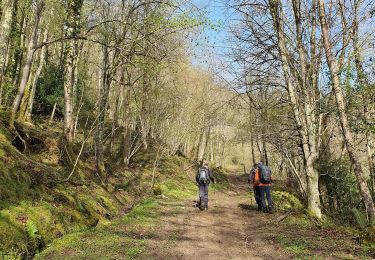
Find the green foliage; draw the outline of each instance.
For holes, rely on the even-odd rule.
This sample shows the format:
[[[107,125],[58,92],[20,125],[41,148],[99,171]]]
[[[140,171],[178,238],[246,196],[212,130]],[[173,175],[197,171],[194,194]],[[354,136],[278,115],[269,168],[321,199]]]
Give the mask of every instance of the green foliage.
[[[353,172],[351,172],[350,161],[346,158],[340,158],[336,159],[334,155],[327,153],[321,153],[317,166],[320,176],[320,185],[325,188],[321,190],[321,194],[323,205],[327,207],[327,211],[332,218],[339,222],[345,223],[354,222],[352,211],[352,208],[355,208],[361,205],[361,198],[357,186],[356,179]]]
[[[369,224],[369,223],[365,214],[357,209],[355,208],[354,208],[350,210],[352,211],[352,212],[356,221],[357,226],[363,231],[365,231],[367,228]]]
[[[64,76],[62,68],[58,64],[50,63],[45,66],[39,79],[35,99],[35,110],[36,114],[46,115],[50,114],[55,103],[57,104],[57,116],[63,114],[64,100]]]
[[[37,251],[37,250],[39,247],[41,236],[39,233],[38,229],[32,220],[28,219],[25,225],[25,229],[28,237],[29,239],[29,244],[32,244],[35,251]]]

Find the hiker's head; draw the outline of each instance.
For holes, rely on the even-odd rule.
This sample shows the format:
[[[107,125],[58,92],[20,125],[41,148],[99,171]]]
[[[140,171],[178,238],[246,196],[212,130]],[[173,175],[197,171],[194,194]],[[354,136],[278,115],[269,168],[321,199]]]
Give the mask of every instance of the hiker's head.
[[[257,163],[252,166],[255,168],[259,165]]]
[[[203,165],[203,167],[208,167],[208,163],[206,162],[204,162]]]
[[[265,161],[262,157],[259,162],[259,164],[264,164],[264,160]]]

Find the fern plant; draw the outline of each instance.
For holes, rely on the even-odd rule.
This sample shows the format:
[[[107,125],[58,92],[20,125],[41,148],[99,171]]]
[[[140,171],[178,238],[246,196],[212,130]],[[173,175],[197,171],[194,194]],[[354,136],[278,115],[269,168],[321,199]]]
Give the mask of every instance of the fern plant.
[[[40,239],[40,235],[38,229],[33,221],[29,219],[27,221],[25,226],[28,237],[32,239],[36,240]]]

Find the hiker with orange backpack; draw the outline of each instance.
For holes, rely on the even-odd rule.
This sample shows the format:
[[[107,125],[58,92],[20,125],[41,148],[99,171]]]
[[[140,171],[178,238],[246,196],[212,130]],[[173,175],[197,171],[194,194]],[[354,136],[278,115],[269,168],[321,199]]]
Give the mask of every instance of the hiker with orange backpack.
[[[273,205],[271,197],[271,182],[272,180],[271,175],[271,171],[269,167],[265,165],[263,160],[262,159],[259,163],[257,168],[255,172],[255,183],[259,185],[260,196],[261,206],[262,211],[265,212],[272,213],[273,207]],[[266,195],[268,206],[266,204],[265,197]]]
[[[248,183],[253,185],[253,190],[255,199],[257,206],[257,211],[261,211],[262,209],[262,205],[260,195],[261,195],[260,190],[259,183],[255,182],[255,178],[257,167],[258,169],[258,164],[254,164],[252,169],[250,172],[248,180]]]

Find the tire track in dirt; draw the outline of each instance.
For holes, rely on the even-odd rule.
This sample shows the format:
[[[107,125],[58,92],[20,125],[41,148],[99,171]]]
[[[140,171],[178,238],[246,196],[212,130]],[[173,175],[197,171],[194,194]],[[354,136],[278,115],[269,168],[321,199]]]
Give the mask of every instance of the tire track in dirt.
[[[156,235],[150,239],[146,253],[140,258],[145,259],[198,259],[202,258],[209,259],[289,259],[290,257],[283,252],[280,248],[269,239],[269,225],[275,221],[276,216],[256,212],[254,205],[250,205],[252,199],[248,192],[248,187],[244,178],[233,173],[229,176],[233,190],[225,191],[212,192],[208,195],[210,199],[208,211],[200,211],[194,207],[191,201],[180,202],[171,204],[167,202],[162,204],[162,215],[161,224]]]

